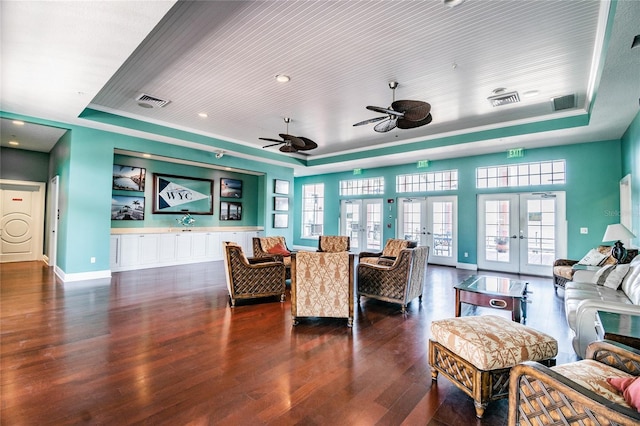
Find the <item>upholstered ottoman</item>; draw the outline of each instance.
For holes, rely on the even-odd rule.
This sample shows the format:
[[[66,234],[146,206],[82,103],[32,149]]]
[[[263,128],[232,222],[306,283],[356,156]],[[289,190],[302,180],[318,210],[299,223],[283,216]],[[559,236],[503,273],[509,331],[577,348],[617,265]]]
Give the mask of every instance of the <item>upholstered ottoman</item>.
[[[509,375],[511,367],[523,361],[539,361],[550,367],[554,365],[558,349],[557,342],[553,337],[523,325],[498,316],[497,315],[459,317],[433,321],[431,325],[431,338],[429,342],[429,360],[432,370],[432,380],[436,381],[440,372],[457,386],[473,398],[477,417],[481,418],[487,405],[491,401],[507,397],[509,389]]]

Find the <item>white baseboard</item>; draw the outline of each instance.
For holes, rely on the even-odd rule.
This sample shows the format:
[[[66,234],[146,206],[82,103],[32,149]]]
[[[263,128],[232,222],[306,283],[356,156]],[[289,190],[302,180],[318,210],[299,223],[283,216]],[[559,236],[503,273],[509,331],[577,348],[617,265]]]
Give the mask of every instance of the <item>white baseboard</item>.
[[[478,270],[477,264],[473,264],[463,263],[458,262],[456,265],[456,268],[460,269],[476,271]]]
[[[111,270],[96,271],[81,273],[66,274],[56,265],[54,269],[56,275],[65,283],[91,280],[111,278]]]

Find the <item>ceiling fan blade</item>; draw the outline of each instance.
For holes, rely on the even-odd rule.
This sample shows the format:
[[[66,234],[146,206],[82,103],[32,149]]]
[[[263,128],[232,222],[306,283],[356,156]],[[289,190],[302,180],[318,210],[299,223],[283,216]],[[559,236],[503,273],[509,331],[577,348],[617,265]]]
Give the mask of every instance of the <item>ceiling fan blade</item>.
[[[314,149],[318,147],[317,143],[307,138],[303,137],[299,137],[299,139],[303,140],[304,144],[305,144],[304,147],[298,148],[298,150],[300,150],[304,151]]]
[[[431,109],[431,105],[427,102],[412,100],[400,100],[392,102],[392,108],[397,111],[405,113],[402,118],[412,121],[420,121],[426,118],[429,113]]]
[[[298,151],[294,146],[287,144],[286,144],[282,146],[278,149],[282,152],[294,153]]]
[[[353,124],[353,126],[359,126],[372,123],[383,120],[388,118],[388,116],[380,116],[382,117],[378,117],[366,120]]]
[[[269,141],[272,142],[281,143],[285,143],[285,141],[276,139],[268,138],[259,138],[259,140]]]
[[[286,141],[290,142],[291,145],[297,148],[305,147],[303,146],[305,145],[304,141],[297,137],[292,135],[284,134],[279,134],[280,137]]]
[[[391,118],[388,119],[388,120],[381,122],[375,126],[374,127],[374,131],[382,133],[387,132],[393,130],[396,126],[397,120],[399,120],[395,117]]]
[[[398,119],[397,127],[401,129],[409,129],[418,127],[426,125],[432,122],[432,118],[433,118],[431,114],[428,114],[426,118],[422,120],[418,121],[413,121],[405,119]]]
[[[377,112],[385,114],[392,115],[399,117],[401,117],[405,115],[403,114],[405,113],[396,111],[393,109],[385,108],[374,106],[366,106],[366,109]]]
[[[264,146],[261,148],[267,148],[279,145],[285,142],[278,142],[276,143]]]

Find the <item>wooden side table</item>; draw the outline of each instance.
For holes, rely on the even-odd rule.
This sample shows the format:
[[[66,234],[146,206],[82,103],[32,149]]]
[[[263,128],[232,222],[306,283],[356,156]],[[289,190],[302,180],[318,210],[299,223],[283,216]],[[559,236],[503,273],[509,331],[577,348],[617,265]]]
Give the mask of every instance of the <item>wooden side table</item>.
[[[597,311],[596,331],[599,339],[613,340],[634,348],[640,349],[640,315],[626,314],[622,314],[603,311]]]

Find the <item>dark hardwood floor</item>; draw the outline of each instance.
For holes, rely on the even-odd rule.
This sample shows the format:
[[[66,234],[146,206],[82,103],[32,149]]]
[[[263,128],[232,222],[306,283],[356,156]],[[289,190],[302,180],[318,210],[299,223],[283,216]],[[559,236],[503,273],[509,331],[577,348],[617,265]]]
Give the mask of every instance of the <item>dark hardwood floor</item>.
[[[61,284],[42,262],[0,264],[1,352],[1,425],[138,424],[204,425],[208,424],[339,425],[506,425],[507,400],[490,403],[483,420],[476,420],[472,400],[443,377],[432,383],[427,351],[431,320],[454,316],[454,292],[451,286],[473,272],[430,265],[422,305],[413,300],[404,316],[399,306],[365,299],[357,310],[353,330],[346,327],[346,320],[323,319],[302,321],[295,329],[291,324],[289,301],[281,303],[275,298],[229,307],[222,262],[115,273],[111,280]],[[526,324],[553,335],[559,342],[558,364],[575,360],[562,306],[562,290],[556,296],[550,278],[522,277],[530,282],[531,295]],[[466,308],[466,315],[479,315],[490,310]],[[507,312],[489,311],[511,318]]]

